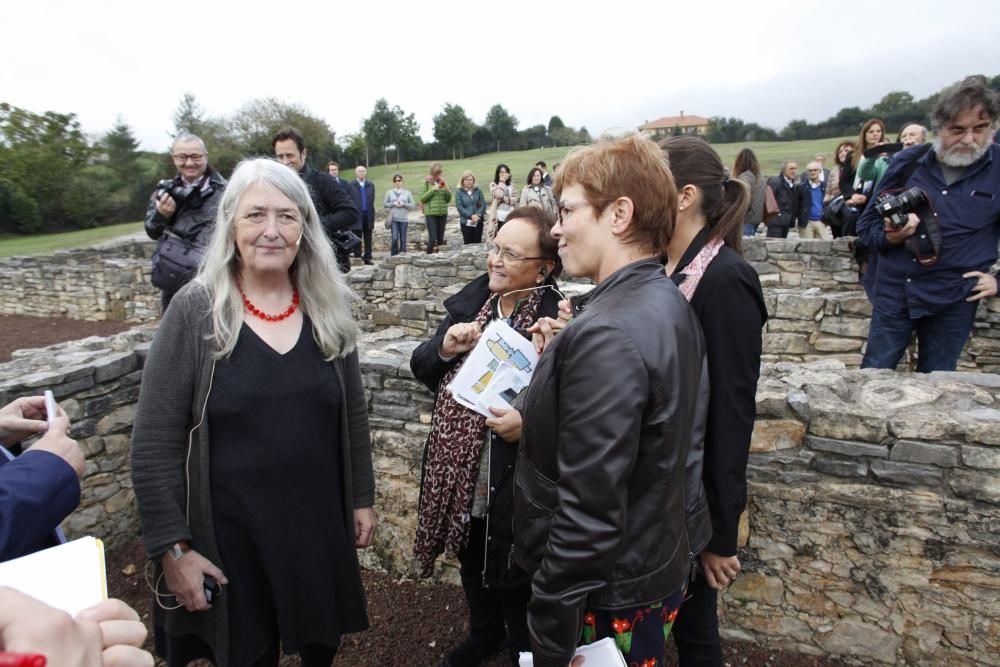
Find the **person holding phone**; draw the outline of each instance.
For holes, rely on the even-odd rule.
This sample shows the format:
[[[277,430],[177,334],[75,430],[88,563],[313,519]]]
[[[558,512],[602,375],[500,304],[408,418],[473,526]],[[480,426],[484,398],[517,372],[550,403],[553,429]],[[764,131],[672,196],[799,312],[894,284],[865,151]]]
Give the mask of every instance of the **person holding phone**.
[[[329,667],[344,634],[367,629],[368,621],[356,549],[370,545],[375,527],[374,488],[367,409],[356,347],[358,328],[351,316],[351,291],[338,267],[305,182],[294,171],[271,159],[254,159],[238,164],[220,205],[220,217],[199,275],[178,293],[160,325],[145,363],[132,436],[132,475],[155,596],[153,620],[158,652],[171,666],[206,657],[219,665],[278,664],[280,651],[300,654],[304,665]],[[222,595],[208,601],[209,575],[221,586]]]
[[[427,254],[431,254],[439,246],[445,244],[445,228],[447,219],[448,205],[452,197],[452,193],[442,176],[443,168],[440,163],[436,162],[430,166],[429,175],[424,179],[423,188],[420,199],[424,211],[428,237],[426,249]]]
[[[46,401],[43,395],[19,398],[0,409],[0,519],[0,561],[10,560],[58,544],[62,539],[57,527],[79,504],[81,491],[80,480],[85,468],[84,455],[77,442],[69,437],[69,418],[60,407],[56,415],[47,415],[45,407]],[[16,456],[8,449],[37,434],[43,434],[31,447]]]
[[[491,202],[487,214],[487,239],[492,239],[497,232],[498,224],[504,222],[512,209],[519,204],[516,189],[512,182],[512,177],[510,169],[506,164],[501,163],[497,165],[494,179],[490,185]]]

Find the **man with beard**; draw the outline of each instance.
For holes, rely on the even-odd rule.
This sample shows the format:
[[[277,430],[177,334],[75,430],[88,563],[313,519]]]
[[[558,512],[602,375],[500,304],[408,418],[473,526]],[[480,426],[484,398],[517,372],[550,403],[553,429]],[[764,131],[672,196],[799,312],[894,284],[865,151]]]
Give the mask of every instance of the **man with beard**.
[[[864,274],[864,283],[874,309],[862,368],[896,368],[914,330],[918,339],[918,371],[953,370],[972,328],[979,301],[997,294],[997,276],[987,273],[997,260],[1000,237],[1000,148],[992,143],[1000,110],[1000,96],[988,88],[985,77],[973,75],[945,90],[931,115],[935,138],[932,145],[915,146],[896,154],[880,184],[880,192],[897,193],[916,186],[925,192],[936,215],[941,237],[938,261],[927,261],[934,253],[927,224],[911,212],[905,225],[894,230],[877,206],[869,205],[857,223],[859,239],[877,255],[877,262]]]

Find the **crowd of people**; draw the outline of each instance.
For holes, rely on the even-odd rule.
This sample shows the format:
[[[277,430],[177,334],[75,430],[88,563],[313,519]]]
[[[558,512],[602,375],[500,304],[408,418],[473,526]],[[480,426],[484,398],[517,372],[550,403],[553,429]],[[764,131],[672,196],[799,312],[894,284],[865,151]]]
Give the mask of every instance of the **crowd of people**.
[[[767,312],[759,277],[742,255],[743,241],[765,223],[768,236],[827,237],[832,201],[858,210],[856,242],[867,251],[864,285],[875,307],[864,366],[894,368],[913,331],[918,335],[921,372],[954,367],[980,300],[997,294],[996,262],[1000,228],[1000,150],[993,142],[1000,102],[981,77],[970,77],[942,96],[932,114],[933,145],[920,125],[900,128],[899,147],[886,144],[884,122],[866,122],[855,144],[841,143],[830,171],[818,155],[801,178],[793,160],[768,182],[752,150],[742,150],[730,171],[707,141],[686,135],[655,142],[638,134],[606,139],[572,150],[551,176],[540,162],[517,189],[507,164],[497,165],[488,197],[466,171],[452,190],[435,162],[415,198],[397,174],[384,198],[394,253],[405,251],[408,214],[421,202],[428,222],[427,253],[441,245],[448,206],[454,199],[466,243],[486,242],[487,271],[443,302],[447,316],[410,358],[412,374],[435,395],[423,458],[413,556],[426,577],[442,554],[457,557],[468,608],[469,636],[442,659],[445,667],[477,666],[494,653],[531,651],[537,667],[579,665],[577,646],[612,637],[630,665],[662,666],[666,639],[673,637],[682,665],[722,665],[716,595],[740,574],[737,528],[747,501],[746,472]],[[146,229],[159,236],[158,259],[180,265],[184,253],[166,246],[180,238],[199,247],[200,262],[164,298],[165,311],[145,363],[130,447],[133,479],[148,560],[156,652],[172,667],[203,658],[220,665],[276,665],[282,653],[298,653],[304,665],[331,665],[343,636],[369,625],[356,549],[371,545],[377,524],[367,404],[343,262],[356,252],[369,261],[375,194],[361,166],[353,183],[341,185],[336,162],[323,173],[309,167],[301,135],[289,127],[274,137],[275,158],[240,162],[228,182],[209,168],[201,139],[183,134],[173,146],[178,175],[154,193]],[[54,529],[79,501],[83,459],[64,412],[49,416],[43,398],[32,396],[0,409],[0,437],[9,445],[42,434],[26,452],[0,459],[0,560],[30,553],[63,539]],[[36,620],[66,628],[50,650],[34,627],[0,613],[0,651],[29,649],[124,655],[122,664],[151,664],[134,611],[113,602],[73,618],[39,608]],[[490,324],[499,320],[532,342],[539,355],[530,383],[508,409],[474,412],[448,388]],[[595,284],[588,294],[567,300],[557,281],[563,270]],[[100,633],[113,619],[129,632]],[[1,609],[17,592],[0,589]]]

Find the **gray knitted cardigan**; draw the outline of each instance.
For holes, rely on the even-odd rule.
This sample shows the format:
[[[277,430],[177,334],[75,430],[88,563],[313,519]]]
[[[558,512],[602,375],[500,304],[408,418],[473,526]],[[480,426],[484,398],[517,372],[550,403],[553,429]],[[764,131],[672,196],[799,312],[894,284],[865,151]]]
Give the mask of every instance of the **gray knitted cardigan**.
[[[169,592],[160,577],[159,559],[176,541],[189,540],[193,548],[226,572],[216,544],[212,519],[209,468],[209,433],[205,413],[215,368],[212,343],[208,338],[211,332],[210,301],[205,288],[192,282],[176,294],[162,320],[145,362],[131,444],[132,474],[147,554],[155,565],[155,580],[161,593]],[[356,349],[332,362],[343,387],[340,443],[350,443],[341,449],[346,526],[353,526],[353,509],[373,506],[374,486],[367,407]],[[228,616],[224,597],[208,611],[191,613],[181,609],[167,611],[154,603],[154,624],[165,628],[169,635],[196,634],[213,648],[218,665],[229,665]],[[330,565],[358,568],[357,559],[352,562]],[[290,503],[294,503],[294,489],[289,489]]]

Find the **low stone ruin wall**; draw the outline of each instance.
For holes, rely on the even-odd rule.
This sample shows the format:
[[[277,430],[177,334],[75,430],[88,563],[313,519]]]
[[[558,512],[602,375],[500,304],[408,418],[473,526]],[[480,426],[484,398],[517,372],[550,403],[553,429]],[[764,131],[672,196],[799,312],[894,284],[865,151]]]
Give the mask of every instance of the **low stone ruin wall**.
[[[956,665],[989,664],[1000,650],[1000,375],[947,372],[923,376],[881,371],[846,370],[840,362],[830,360],[806,364],[766,364],[758,390],[758,414],[749,469],[750,502],[739,554],[745,570],[721,599],[724,635],[771,646],[889,664]],[[20,351],[11,363],[0,365],[0,403],[51,387],[73,420],[73,432],[88,456],[82,504],[65,524],[70,535],[96,534],[113,546],[132,540],[140,532],[129,474],[128,445],[143,360],[154,330],[149,325],[109,338],[70,343],[35,352]],[[402,576],[415,576],[411,558],[422,453],[430,422],[433,397],[409,372],[409,356],[418,343],[397,326],[366,334],[359,347],[370,420],[380,523],[374,547],[361,553],[364,564]],[[443,561],[435,578],[456,581],[454,563]]]
[[[96,321],[110,320],[140,323],[157,319],[160,314],[160,292],[150,284],[151,257],[154,246],[152,241],[128,241],[100,247],[59,251],[51,255],[21,256],[0,259],[0,315],[24,315]]]

